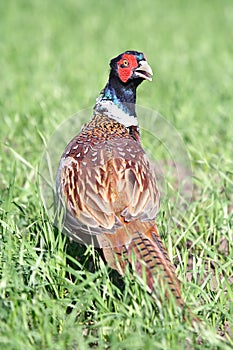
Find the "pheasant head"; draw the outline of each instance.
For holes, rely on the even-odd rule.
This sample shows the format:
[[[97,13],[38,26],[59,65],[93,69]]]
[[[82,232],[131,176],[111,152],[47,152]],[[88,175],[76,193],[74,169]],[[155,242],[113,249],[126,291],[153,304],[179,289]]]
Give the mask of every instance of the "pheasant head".
[[[109,79],[99,98],[96,100],[95,112],[102,112],[107,110],[109,112],[109,117],[111,117],[122,124],[127,127],[138,125],[135,111],[136,95],[136,90],[139,84],[144,80],[151,81],[153,73],[151,68],[148,63],[144,54],[136,51],[127,51],[110,60],[110,70]]]
[[[135,51],[127,51],[110,60],[110,64],[111,70],[110,77],[113,78],[113,77],[117,78],[123,83],[127,85],[133,82],[135,86],[139,85],[143,80],[147,80],[151,81],[153,73],[151,68],[147,62],[145,55],[143,53]]]

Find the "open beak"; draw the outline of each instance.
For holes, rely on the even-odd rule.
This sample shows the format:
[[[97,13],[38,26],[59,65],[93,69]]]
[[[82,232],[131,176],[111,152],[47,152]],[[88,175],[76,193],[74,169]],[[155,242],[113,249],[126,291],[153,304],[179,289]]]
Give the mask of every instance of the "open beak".
[[[153,72],[151,68],[147,62],[148,61],[143,60],[139,62],[139,64],[138,68],[135,69],[134,74],[138,77],[145,79],[149,81],[152,81]]]

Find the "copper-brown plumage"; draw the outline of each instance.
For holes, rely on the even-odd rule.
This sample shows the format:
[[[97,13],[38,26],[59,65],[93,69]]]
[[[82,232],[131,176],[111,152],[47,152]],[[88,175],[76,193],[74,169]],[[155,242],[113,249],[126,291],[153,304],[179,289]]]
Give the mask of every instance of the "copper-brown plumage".
[[[134,264],[137,272],[141,277],[145,273],[147,286],[152,292],[155,282],[164,285],[166,295],[174,294],[179,306],[183,305],[180,290],[180,285],[175,273],[175,269],[170,260],[158,232],[155,220],[159,204],[159,196],[154,172],[141,145],[140,136],[135,114],[136,89],[143,79],[149,79],[152,72],[146,61],[145,57],[142,53],[129,52],[122,62],[122,55],[111,61],[111,68],[110,79],[95,107],[91,121],[84,126],[81,131],[68,145],[62,156],[57,175],[57,190],[58,198],[62,200],[66,207],[65,226],[67,232],[73,239],[87,241],[87,237],[93,237],[97,245],[102,248],[106,260],[111,267],[123,274],[127,263]],[[136,57],[138,66],[133,66],[131,75],[128,81],[119,75],[126,65],[126,58],[130,60],[130,55]],[[124,105],[128,97],[132,99],[131,89],[135,93],[133,106]],[[116,106],[119,110],[119,115],[115,116],[117,112]],[[127,75],[131,73],[128,68]],[[116,98],[112,95],[116,93]]]

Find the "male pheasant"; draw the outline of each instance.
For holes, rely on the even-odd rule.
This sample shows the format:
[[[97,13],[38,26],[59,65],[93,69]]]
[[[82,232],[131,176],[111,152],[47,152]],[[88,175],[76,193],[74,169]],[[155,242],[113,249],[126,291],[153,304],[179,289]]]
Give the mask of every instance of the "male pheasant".
[[[96,102],[91,121],[83,126],[82,130],[67,146],[61,158],[56,179],[57,203],[61,203],[65,208],[64,226],[66,231],[74,240],[88,242],[92,242],[97,246],[102,248],[106,260],[112,268],[123,274],[127,263],[133,264],[140,277],[146,276],[146,283],[151,292],[156,284],[163,285],[167,297],[174,295],[179,307],[183,306],[179,282],[176,276],[174,267],[169,259],[168,254],[161,240],[155,223],[155,219],[159,204],[159,195],[156,182],[156,178],[140,142],[140,133],[135,108],[137,87],[144,80],[152,80],[152,70],[143,53],[134,51],[127,51],[111,60],[109,80]]]

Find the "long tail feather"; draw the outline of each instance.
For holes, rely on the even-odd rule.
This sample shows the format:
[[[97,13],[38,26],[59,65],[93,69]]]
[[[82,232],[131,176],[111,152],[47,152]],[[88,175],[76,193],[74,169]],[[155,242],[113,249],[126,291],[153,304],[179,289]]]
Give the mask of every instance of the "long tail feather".
[[[137,258],[136,270],[142,278],[143,269],[144,267],[146,274],[146,280],[148,287],[152,292],[156,284],[161,285],[165,288],[165,292],[168,299],[172,293],[175,297],[179,306],[183,306],[183,301],[181,297],[180,284],[178,279],[175,274],[175,270],[169,258],[166,250],[160,238],[157,233],[156,227],[145,233],[138,232],[134,234],[133,238],[128,250],[129,262],[133,261],[131,257],[133,253]]]
[[[176,298],[178,306],[182,307],[184,303],[181,297],[180,284],[178,279],[175,273],[175,269],[168,256],[166,249],[163,244],[159,235],[155,223],[147,222],[134,221],[133,223],[130,222],[125,224],[123,228],[117,230],[117,234],[106,234],[105,238],[109,243],[111,247],[107,247],[103,249],[106,260],[110,266],[122,274],[124,273],[125,267],[127,261],[132,264],[135,261],[134,265],[137,272],[142,278],[144,270],[146,274],[146,282],[150,291],[153,291],[156,284],[163,285],[167,297],[172,294]]]

